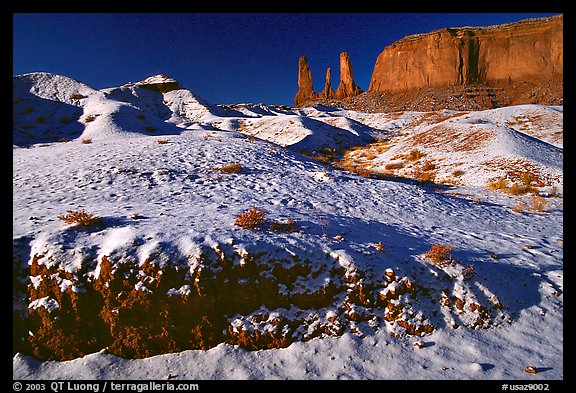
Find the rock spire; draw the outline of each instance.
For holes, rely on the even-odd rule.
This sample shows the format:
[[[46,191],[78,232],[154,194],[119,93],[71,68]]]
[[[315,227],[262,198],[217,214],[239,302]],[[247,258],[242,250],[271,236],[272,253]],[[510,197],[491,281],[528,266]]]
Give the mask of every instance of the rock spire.
[[[337,90],[335,93],[330,82],[331,76],[331,69],[327,68],[325,86],[323,91],[319,93],[314,92],[311,73],[306,56],[299,57],[298,78],[298,91],[294,99],[294,103],[296,107],[303,105],[308,101],[320,98],[333,98],[340,99],[360,94],[364,91],[354,83],[352,65],[348,53],[342,52],[340,55],[340,82]]]

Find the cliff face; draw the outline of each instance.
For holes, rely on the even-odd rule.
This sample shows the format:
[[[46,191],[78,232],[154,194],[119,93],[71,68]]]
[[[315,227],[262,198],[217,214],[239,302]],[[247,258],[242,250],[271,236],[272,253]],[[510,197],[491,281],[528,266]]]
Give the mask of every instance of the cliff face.
[[[534,84],[555,80],[561,80],[563,75],[563,15],[553,17],[530,19],[513,23],[484,27],[447,28],[424,34],[408,36],[386,47],[377,59],[368,91],[392,93],[428,87],[436,87],[462,85],[477,83],[493,86],[504,87],[510,83],[527,82]]]

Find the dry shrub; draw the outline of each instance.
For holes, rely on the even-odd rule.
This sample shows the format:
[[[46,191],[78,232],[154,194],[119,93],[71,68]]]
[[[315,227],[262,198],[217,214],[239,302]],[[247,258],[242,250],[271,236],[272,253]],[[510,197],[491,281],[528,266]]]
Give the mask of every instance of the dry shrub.
[[[514,195],[522,195],[527,193],[531,191],[531,187],[521,184],[513,183],[507,191],[511,194]]]
[[[394,162],[385,165],[385,169],[389,170],[400,169],[404,167],[404,163],[402,162]]]
[[[84,122],[87,123],[94,121],[96,118],[96,116],[94,115],[88,115],[84,118]]]
[[[378,242],[374,244],[374,248],[375,248],[377,252],[383,252],[385,249],[385,247],[383,243],[382,242]]]
[[[270,229],[281,232],[294,232],[297,228],[297,223],[291,219],[289,218],[283,222],[275,222],[270,225]]]
[[[435,172],[431,171],[425,171],[418,169],[416,169],[414,173],[414,178],[417,180],[422,183],[433,182],[435,178]]]
[[[73,93],[68,97],[71,99],[82,99],[87,97],[79,93]]]
[[[498,190],[503,191],[507,190],[508,186],[508,181],[504,178],[497,178],[492,180],[488,181],[487,186],[488,189],[493,190]]]
[[[435,169],[436,167],[436,165],[431,161],[426,161],[422,166],[422,170],[425,171],[430,171]]]
[[[247,211],[238,213],[237,217],[234,223],[236,225],[246,229],[252,229],[260,226],[266,222],[266,211],[265,211],[254,206]]]
[[[225,173],[237,173],[241,172],[242,168],[243,167],[239,164],[237,163],[233,163],[228,165],[224,165],[220,168],[220,172]]]
[[[453,176],[458,177],[462,176],[465,172],[462,170],[454,170],[452,174]]]
[[[545,198],[540,196],[535,195],[531,197],[529,202],[531,210],[538,212],[543,212],[547,210],[548,203],[546,199]]]
[[[516,200],[512,207],[512,210],[518,213],[529,211],[538,212],[543,212],[547,211],[548,201],[543,197],[537,195],[533,195],[528,201],[520,198]]]
[[[367,178],[371,178],[371,176],[372,172],[370,170],[363,168],[357,167],[353,167],[349,170],[352,172],[357,174],[362,177]]]
[[[404,156],[404,158],[412,162],[417,161],[424,156],[426,154],[416,149],[412,149],[408,154]]]
[[[453,249],[451,245],[444,245],[436,243],[431,248],[431,249],[424,254],[425,258],[426,258],[434,262],[435,264],[440,265],[447,264],[452,262],[452,257],[451,253]]]
[[[68,214],[57,216],[57,218],[69,224],[75,224],[81,226],[90,226],[98,224],[102,222],[101,218],[90,213],[87,213],[85,210],[81,209],[77,211],[68,210],[67,213]]]
[[[157,142],[159,144],[168,144],[169,142],[169,140],[167,139],[158,139]]]
[[[88,138],[83,138],[82,141],[83,144],[90,144],[92,143],[92,139]]]

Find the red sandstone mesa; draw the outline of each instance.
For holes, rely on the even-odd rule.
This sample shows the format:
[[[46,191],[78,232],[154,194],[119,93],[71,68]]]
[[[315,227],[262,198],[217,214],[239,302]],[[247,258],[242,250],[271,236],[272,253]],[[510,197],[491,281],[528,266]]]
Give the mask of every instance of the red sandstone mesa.
[[[532,84],[544,83],[553,80],[562,80],[563,72],[563,15],[553,17],[529,19],[513,23],[483,27],[445,28],[427,33],[407,36],[386,47],[378,57],[372,75],[369,91],[395,93],[422,88],[461,85],[479,83],[494,87],[505,87],[512,83],[528,82]]]

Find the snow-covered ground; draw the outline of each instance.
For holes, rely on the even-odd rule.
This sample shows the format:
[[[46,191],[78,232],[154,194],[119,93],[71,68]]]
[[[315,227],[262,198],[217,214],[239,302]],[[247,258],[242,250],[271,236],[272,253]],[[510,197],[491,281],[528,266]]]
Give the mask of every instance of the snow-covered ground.
[[[288,255],[341,266],[347,273],[363,272],[381,286],[388,269],[430,291],[430,296],[403,294],[405,320],[435,326],[434,330],[421,336],[407,334],[393,321],[386,320],[386,310],[370,309],[370,317],[356,323],[343,308],[345,293],[329,306],[317,310],[294,307],[266,311],[286,317],[308,313],[321,319],[338,313],[346,324],[341,334],[294,341],[288,347],[250,351],[224,342],[205,350],[190,350],[138,359],[124,359],[104,350],[66,361],[40,361],[18,352],[13,359],[14,379],[393,379],[487,379],[548,380],[563,379],[563,198],[546,197],[543,212],[517,208],[520,200],[528,202],[531,196],[513,196],[484,187],[491,173],[477,170],[481,159],[520,160],[549,181],[541,188],[562,193],[562,107],[522,106],[472,113],[420,113],[370,114],[323,107],[294,110],[262,105],[212,106],[184,88],[163,93],[142,89],[133,84],[99,91],[65,77],[49,74],[31,74],[14,78],[13,219],[14,260],[20,270],[33,263],[71,274],[68,281],[58,277],[61,290],[83,291],[73,281],[79,277],[98,277],[104,256],[120,262],[131,258],[141,264],[153,257],[159,264],[185,260],[190,271],[198,268],[197,255],[207,248],[241,255]],[[461,184],[436,186],[363,177],[323,165],[299,153],[335,147],[369,146],[373,142],[390,144],[370,158],[371,171],[416,147],[437,163],[450,163],[450,173],[461,168]],[[244,229],[234,225],[237,214],[255,206],[266,210],[269,221],[293,220],[299,225],[295,232],[277,232],[270,228]],[[104,222],[93,230],[79,230],[56,217],[80,209],[97,215]],[[57,314],[60,304],[53,298],[28,298],[15,294],[14,309],[24,314],[43,308]],[[423,256],[436,243],[452,245],[454,263],[437,266]],[[463,150],[449,143],[470,133],[484,136]],[[250,314],[230,316],[232,325],[255,330]],[[319,269],[319,276],[301,284],[311,291],[324,287],[327,276]],[[479,312],[469,306],[499,305],[484,314],[486,324],[475,325]],[[26,287],[37,287],[47,276],[24,276]],[[240,173],[224,173],[219,169],[234,162],[241,165]],[[459,297],[465,304],[463,308],[447,303]],[[506,167],[500,166],[493,177],[506,176]],[[313,325],[294,333],[304,338]],[[180,295],[188,289],[184,286],[169,290]],[[526,366],[536,366],[537,374],[525,373]]]

